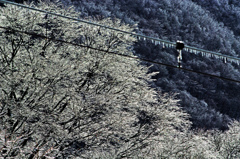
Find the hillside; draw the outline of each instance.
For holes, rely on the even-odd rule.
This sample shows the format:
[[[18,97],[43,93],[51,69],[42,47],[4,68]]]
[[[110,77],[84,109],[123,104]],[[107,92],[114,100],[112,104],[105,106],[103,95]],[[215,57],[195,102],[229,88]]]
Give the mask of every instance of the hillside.
[[[239,2],[227,0],[206,1],[194,1],[188,0],[184,1],[172,0],[164,0],[160,1],[154,0],[137,0],[133,1],[129,0],[115,1],[116,0],[90,1],[81,0],[83,1],[71,1],[84,16],[95,16],[100,15],[106,17],[116,17],[121,19],[124,23],[131,24],[138,24],[138,32],[150,36],[165,39],[174,42],[178,40],[182,40],[188,45],[213,51],[220,52],[224,54],[238,57],[240,53],[239,30]],[[157,65],[153,65],[151,71],[161,72],[153,78],[157,79],[152,86],[165,92],[170,92],[179,93],[179,99],[181,99],[181,105],[186,111],[190,113],[194,126],[208,129],[215,128],[225,129],[228,122],[232,119],[239,119],[240,113],[239,101],[240,97],[239,90],[240,86],[236,83],[208,77],[193,73],[185,72]],[[186,52],[183,56],[183,67],[224,77],[231,78],[236,80],[240,79],[239,67],[237,64],[225,63],[215,59],[192,55]],[[162,47],[156,46],[149,41],[138,41],[134,47],[136,55],[152,60],[173,65],[177,65],[176,58],[177,54],[175,50],[171,49],[163,49]],[[152,64],[145,63],[147,66]]]

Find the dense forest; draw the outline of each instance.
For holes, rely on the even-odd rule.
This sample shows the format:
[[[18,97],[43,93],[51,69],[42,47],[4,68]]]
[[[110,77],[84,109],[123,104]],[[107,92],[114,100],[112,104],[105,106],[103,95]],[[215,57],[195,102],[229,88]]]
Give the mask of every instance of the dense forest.
[[[26,9],[8,4],[1,4],[0,13],[0,108],[0,157],[35,158],[204,158],[240,158],[240,130],[239,83],[223,80],[222,77],[240,80],[240,67],[235,63],[225,62],[219,59],[183,52],[182,67],[196,71],[219,76],[221,78],[214,78],[195,73],[142,61],[137,57],[170,65],[177,66],[177,52],[175,48],[162,47],[147,40],[138,40],[136,37],[100,27],[78,22]],[[174,42],[181,40],[187,45],[209,50],[236,57],[240,56],[240,3],[236,0],[138,0],[62,0],[60,1],[34,1],[30,2],[14,1],[33,7],[116,28],[128,32],[133,32]]]
[[[125,23],[130,24],[138,24],[138,28],[137,32],[150,36],[168,40],[174,42],[178,40],[182,40],[188,45],[212,51],[220,52],[227,55],[238,57],[240,52],[240,44],[239,40],[240,26],[239,18],[240,16],[240,4],[238,1],[222,0],[197,0],[193,1],[189,0],[184,1],[174,0],[164,0],[160,1],[154,0],[137,0],[133,1],[129,0],[115,1],[116,0],[90,1],[81,0],[72,2],[79,10],[83,16],[95,16],[100,15],[106,17],[116,17],[120,19]],[[199,127],[207,129],[217,128],[225,130],[228,122],[232,119],[239,119],[240,115],[239,98],[240,100],[239,91],[240,88],[238,83],[223,81],[225,80],[211,78],[193,73],[185,72],[157,65],[153,65],[151,71],[161,72],[153,78],[157,79],[153,85],[164,92],[171,92],[178,93],[178,96],[181,101],[181,106],[191,115],[191,119],[195,127]],[[183,67],[197,71],[208,73],[238,80],[240,79],[239,68],[238,64],[224,63],[223,61],[184,53],[183,56]],[[142,57],[159,62],[175,65],[177,64],[176,59],[177,54],[175,49],[164,49],[160,46],[156,46],[149,41],[139,41],[134,45],[135,54]]]

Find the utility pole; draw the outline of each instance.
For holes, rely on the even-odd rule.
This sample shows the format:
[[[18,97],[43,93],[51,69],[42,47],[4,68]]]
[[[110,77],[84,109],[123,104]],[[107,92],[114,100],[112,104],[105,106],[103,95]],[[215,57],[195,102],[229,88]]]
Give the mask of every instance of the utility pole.
[[[182,63],[182,51],[184,47],[184,43],[181,41],[177,41],[176,44],[176,48],[179,54],[178,55],[177,59],[178,63],[178,67],[181,68],[182,66],[181,61]]]

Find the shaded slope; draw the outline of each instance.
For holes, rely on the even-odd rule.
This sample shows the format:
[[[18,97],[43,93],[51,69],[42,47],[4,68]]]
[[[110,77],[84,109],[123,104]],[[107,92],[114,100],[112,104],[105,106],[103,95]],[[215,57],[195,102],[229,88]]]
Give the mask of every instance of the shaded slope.
[[[112,0],[99,1],[95,0],[90,2],[83,0],[73,2],[84,15],[97,16],[97,15],[121,18],[123,22],[131,24],[138,23],[139,31],[147,35],[169,40],[171,41],[182,40],[187,44],[193,46],[223,53],[233,56],[237,56],[240,51],[239,37],[235,33],[234,26],[218,20],[218,16],[212,13],[223,14],[205,6],[202,0],[201,6],[190,0],[183,1],[173,0],[164,0],[160,1],[154,0],[134,0],[124,0],[120,1]],[[197,127],[211,128],[216,127],[223,129],[229,120],[227,116],[234,118],[240,118],[239,109],[239,84],[228,82],[218,79],[214,79],[193,73],[189,73],[154,65],[151,70],[161,72],[155,78],[157,79],[154,85],[159,89],[166,92],[175,92],[180,93],[179,96],[182,101],[182,105],[192,116],[192,120]],[[194,55],[190,55],[185,53],[183,58],[183,67],[234,79],[239,80],[239,67],[234,64],[225,64],[221,61]],[[163,49],[148,42],[142,41],[135,44],[135,53],[140,56],[153,60],[170,64],[176,65],[176,51],[171,49]],[[237,8],[236,4],[232,3],[235,8]],[[223,10],[227,13],[231,10]]]

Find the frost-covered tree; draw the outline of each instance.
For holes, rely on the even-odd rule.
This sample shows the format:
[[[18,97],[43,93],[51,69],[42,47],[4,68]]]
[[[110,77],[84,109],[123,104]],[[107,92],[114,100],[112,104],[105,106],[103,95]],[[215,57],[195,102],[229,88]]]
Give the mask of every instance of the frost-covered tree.
[[[171,137],[173,141],[178,131],[187,132],[191,123],[187,120],[188,116],[177,105],[177,100],[173,97],[159,93],[149,86],[152,74],[147,74],[148,68],[139,64],[139,60],[129,59],[108,52],[115,52],[133,56],[132,48],[135,38],[118,32],[41,13],[13,6],[7,4],[7,8],[1,8],[0,16],[1,28],[0,34],[1,38],[0,53],[0,122],[1,126],[0,155],[4,157],[32,158],[43,157],[59,157],[63,158],[75,156],[88,157],[96,153],[107,152],[113,152],[116,158],[130,157],[142,154],[147,157],[151,156],[154,152],[151,146],[158,145],[163,148],[170,143],[166,140]],[[77,18],[79,14],[71,7],[67,7],[57,2],[41,2],[36,6],[30,3],[30,6]],[[132,32],[134,28],[122,23],[117,19],[105,19],[97,17],[90,20],[102,24]],[[69,43],[79,44],[74,45]]]
[[[218,151],[219,153],[219,158],[230,159],[235,158],[239,158],[240,156],[240,150],[239,152],[240,146],[240,137],[239,139],[240,133],[240,126],[239,121],[234,121],[229,124],[229,130],[226,131],[222,133],[223,132],[215,131],[211,133],[213,134],[209,136],[212,138],[209,138],[214,144],[215,151]]]

